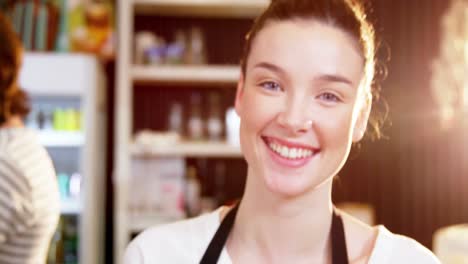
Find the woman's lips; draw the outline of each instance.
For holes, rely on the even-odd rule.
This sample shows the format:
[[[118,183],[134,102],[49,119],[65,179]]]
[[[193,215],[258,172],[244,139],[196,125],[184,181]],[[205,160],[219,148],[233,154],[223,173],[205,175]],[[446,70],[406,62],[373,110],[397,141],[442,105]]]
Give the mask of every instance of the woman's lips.
[[[262,137],[265,143],[269,153],[273,160],[280,165],[292,168],[296,168],[301,167],[308,163],[320,150],[316,148],[311,147],[304,144],[290,142],[283,140],[275,138],[269,137]]]

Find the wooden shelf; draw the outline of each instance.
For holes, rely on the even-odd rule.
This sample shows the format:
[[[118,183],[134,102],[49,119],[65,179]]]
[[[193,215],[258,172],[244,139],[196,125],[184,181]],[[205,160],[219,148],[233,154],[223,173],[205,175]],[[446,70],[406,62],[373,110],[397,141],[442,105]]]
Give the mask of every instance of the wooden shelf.
[[[270,1],[268,0],[134,0],[135,10],[136,14],[157,14],[177,16],[192,16],[215,17],[226,17],[249,18],[253,18],[259,15],[268,5]]]
[[[237,66],[169,66],[165,65],[149,66],[140,66],[132,66],[132,77],[134,82],[145,83],[190,83],[191,85],[196,84],[235,84],[238,82],[240,74],[240,68]]]
[[[39,140],[42,145],[46,147],[80,147],[84,145],[85,140],[84,134],[80,131],[51,131],[45,130],[38,132],[39,136]]]
[[[65,199],[60,201],[60,208],[61,214],[69,215],[80,214],[82,210],[81,207],[80,201],[77,199]]]
[[[228,144],[224,142],[190,142],[167,146],[162,146],[154,147],[148,146],[143,148],[143,147],[134,144],[131,148],[132,155],[135,157],[143,157],[147,156],[152,157],[198,157],[241,158],[242,154],[240,147],[233,146]]]

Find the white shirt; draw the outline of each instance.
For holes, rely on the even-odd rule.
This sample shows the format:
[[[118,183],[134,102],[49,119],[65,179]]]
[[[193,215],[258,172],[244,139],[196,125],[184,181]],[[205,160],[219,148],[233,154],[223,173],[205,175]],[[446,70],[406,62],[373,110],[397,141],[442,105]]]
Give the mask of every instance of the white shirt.
[[[0,133],[0,264],[32,264],[45,263],[48,247],[58,222],[60,211],[58,186],[55,171],[51,160],[46,150],[41,146],[35,133],[25,128],[1,128]]]
[[[220,223],[219,219],[221,208],[213,212],[191,219],[148,229],[138,236],[129,244],[124,257],[124,264],[143,264],[168,263],[175,264],[198,263],[215,233]],[[378,226],[378,235],[368,264],[398,264],[413,263],[422,264],[440,264],[436,257],[427,249],[413,239],[403,236],[394,234],[389,231],[383,226]],[[232,262],[225,247],[224,247],[217,264],[232,264]]]

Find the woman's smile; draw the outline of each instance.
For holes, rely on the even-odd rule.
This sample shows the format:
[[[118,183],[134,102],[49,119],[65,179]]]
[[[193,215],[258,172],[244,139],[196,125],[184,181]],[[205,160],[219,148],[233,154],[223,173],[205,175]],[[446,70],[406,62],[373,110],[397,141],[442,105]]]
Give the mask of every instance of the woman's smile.
[[[320,148],[314,148],[310,146],[304,144],[296,143],[278,138],[272,137],[263,136],[262,138],[268,150],[269,154],[273,161],[282,166],[294,168],[304,167],[308,162],[320,152]]]

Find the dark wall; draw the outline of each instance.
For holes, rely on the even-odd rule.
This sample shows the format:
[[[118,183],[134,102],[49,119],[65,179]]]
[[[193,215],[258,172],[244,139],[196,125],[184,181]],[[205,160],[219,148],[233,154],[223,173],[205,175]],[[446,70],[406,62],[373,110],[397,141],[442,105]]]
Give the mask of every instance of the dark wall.
[[[382,43],[380,57],[383,61],[389,56],[391,60],[387,62],[388,76],[381,84],[382,93],[388,102],[390,110],[390,118],[385,131],[387,138],[376,142],[365,142],[356,158],[349,162],[341,175],[340,182],[335,189],[335,200],[352,200],[372,203],[377,210],[377,220],[385,225],[392,231],[411,236],[430,248],[433,232],[439,227],[468,221],[468,198],[463,189],[468,186],[466,158],[468,152],[466,134],[468,127],[463,117],[456,120],[455,126],[445,130],[440,129],[439,120],[430,88],[431,73],[430,64],[437,55],[440,43],[440,24],[439,19],[448,6],[448,1],[443,0],[407,1],[401,0],[387,1],[375,1],[374,16],[376,20]],[[385,51],[390,48],[390,53]]]

